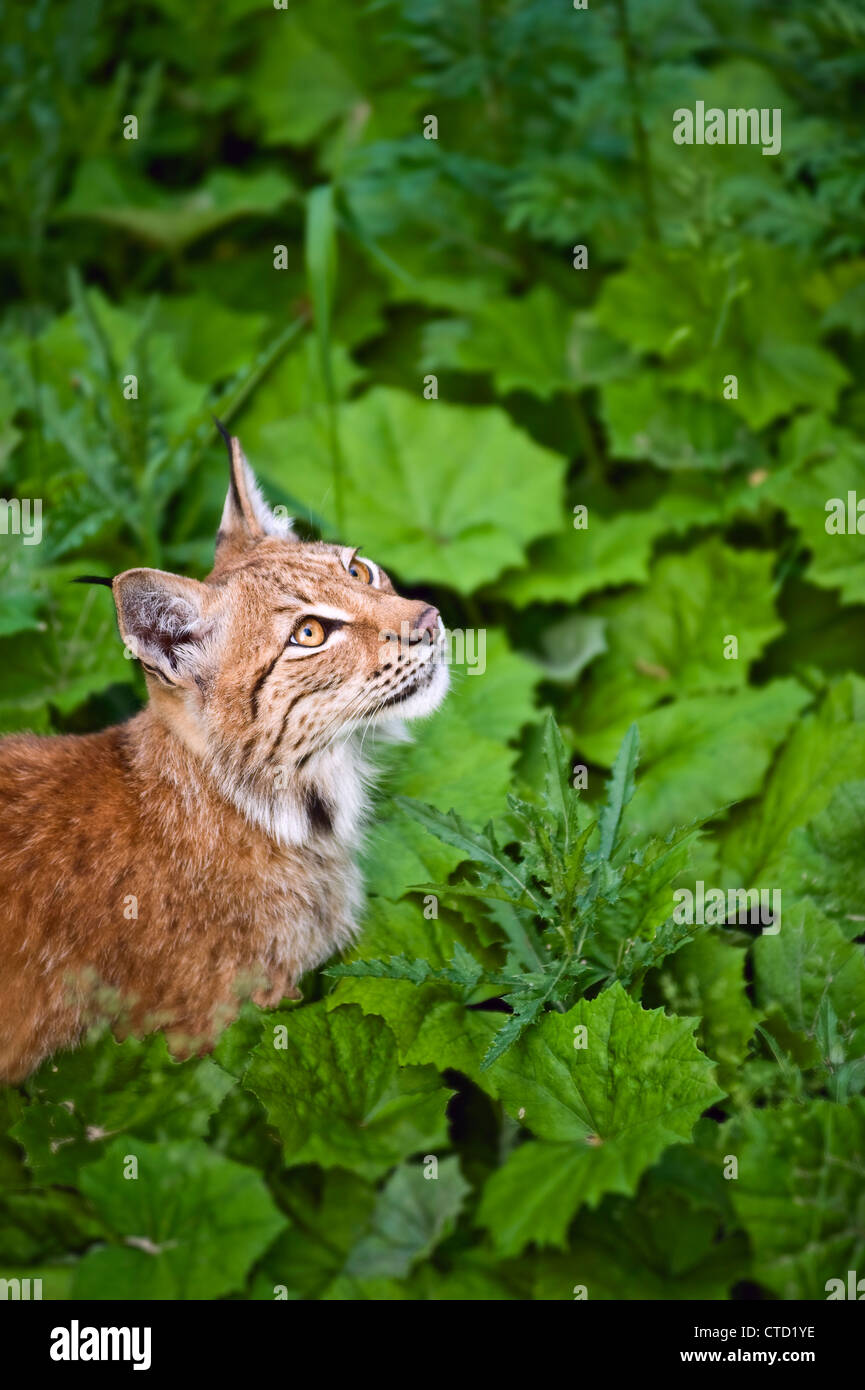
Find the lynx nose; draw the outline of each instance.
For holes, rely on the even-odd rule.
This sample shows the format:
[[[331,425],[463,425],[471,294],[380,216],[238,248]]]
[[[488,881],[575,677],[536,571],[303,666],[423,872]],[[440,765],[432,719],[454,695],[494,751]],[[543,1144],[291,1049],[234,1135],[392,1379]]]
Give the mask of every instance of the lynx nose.
[[[415,625],[412,636],[432,642],[437,634],[440,621],[439,611],[434,606],[428,606],[422,612]]]

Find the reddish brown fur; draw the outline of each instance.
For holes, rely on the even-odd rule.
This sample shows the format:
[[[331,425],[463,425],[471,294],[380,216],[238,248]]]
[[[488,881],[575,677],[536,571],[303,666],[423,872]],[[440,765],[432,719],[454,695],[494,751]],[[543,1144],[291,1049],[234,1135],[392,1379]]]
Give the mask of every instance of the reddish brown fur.
[[[233,442],[233,472],[212,575],[202,584],[153,571],[130,571],[113,581],[121,633],[145,665],[150,701],[129,723],[93,735],[46,738],[15,735],[0,742],[0,1078],[20,1080],[48,1054],[75,1043],[91,1018],[101,1015],[134,1032],[165,1026],[179,1050],[210,1045],[246,994],[270,1004],[292,991],[298,977],[351,940],[362,896],[353,857],[365,809],[356,731],[371,719],[428,712],[443,696],[447,677],[415,638],[434,610],[399,597],[379,570],[369,586],[346,572],[349,550],[280,534]],[[348,615],[320,649],[311,652],[286,642],[300,620],[323,609]],[[381,639],[402,626],[413,634],[408,642]]]

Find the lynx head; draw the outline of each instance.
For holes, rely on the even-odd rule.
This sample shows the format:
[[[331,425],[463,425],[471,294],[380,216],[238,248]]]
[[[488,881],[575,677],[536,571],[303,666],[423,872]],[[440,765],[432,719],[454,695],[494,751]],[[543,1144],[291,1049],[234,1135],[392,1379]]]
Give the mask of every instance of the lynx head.
[[[145,669],[152,708],[204,763],[225,796],[280,843],[303,843],[316,834],[355,835],[363,807],[361,766],[354,732],[429,713],[441,703],[448,686],[443,624],[435,607],[398,596],[387,574],[355,546],[303,541],[266,505],[236,439],[229,439],[230,483],[217,539],[214,568],[203,583],[153,569],[132,569],[112,582],[121,636]]]

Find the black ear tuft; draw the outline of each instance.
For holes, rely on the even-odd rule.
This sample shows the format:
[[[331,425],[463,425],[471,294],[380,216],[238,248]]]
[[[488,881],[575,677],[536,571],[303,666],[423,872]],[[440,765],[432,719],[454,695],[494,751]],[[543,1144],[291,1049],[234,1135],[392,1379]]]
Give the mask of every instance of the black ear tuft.
[[[236,459],[232,444],[232,438],[229,431],[215,415],[212,417],[227,449],[230,473],[229,490],[232,500],[238,511],[242,511],[242,497],[238,487],[236,476]]]
[[[113,579],[100,576],[89,576],[85,575],[73,578],[70,582],[75,583],[87,583],[97,585],[101,585],[109,588],[113,587]]]
[[[230,433],[222,423],[216,416],[212,416],[215,424],[224,442],[229,453],[229,458],[231,461],[231,438]]]

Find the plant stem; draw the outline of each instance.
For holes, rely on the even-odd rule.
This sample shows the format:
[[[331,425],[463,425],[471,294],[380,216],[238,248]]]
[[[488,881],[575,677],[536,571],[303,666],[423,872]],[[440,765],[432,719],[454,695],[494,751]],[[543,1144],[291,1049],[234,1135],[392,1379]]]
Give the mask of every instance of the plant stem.
[[[655,206],[653,176],[648,140],[641,112],[641,101],[636,56],[630,29],[627,0],[616,0],[627,82],[630,91],[632,130],[639,166],[643,194],[645,231],[649,240],[656,241],[659,237]]]

